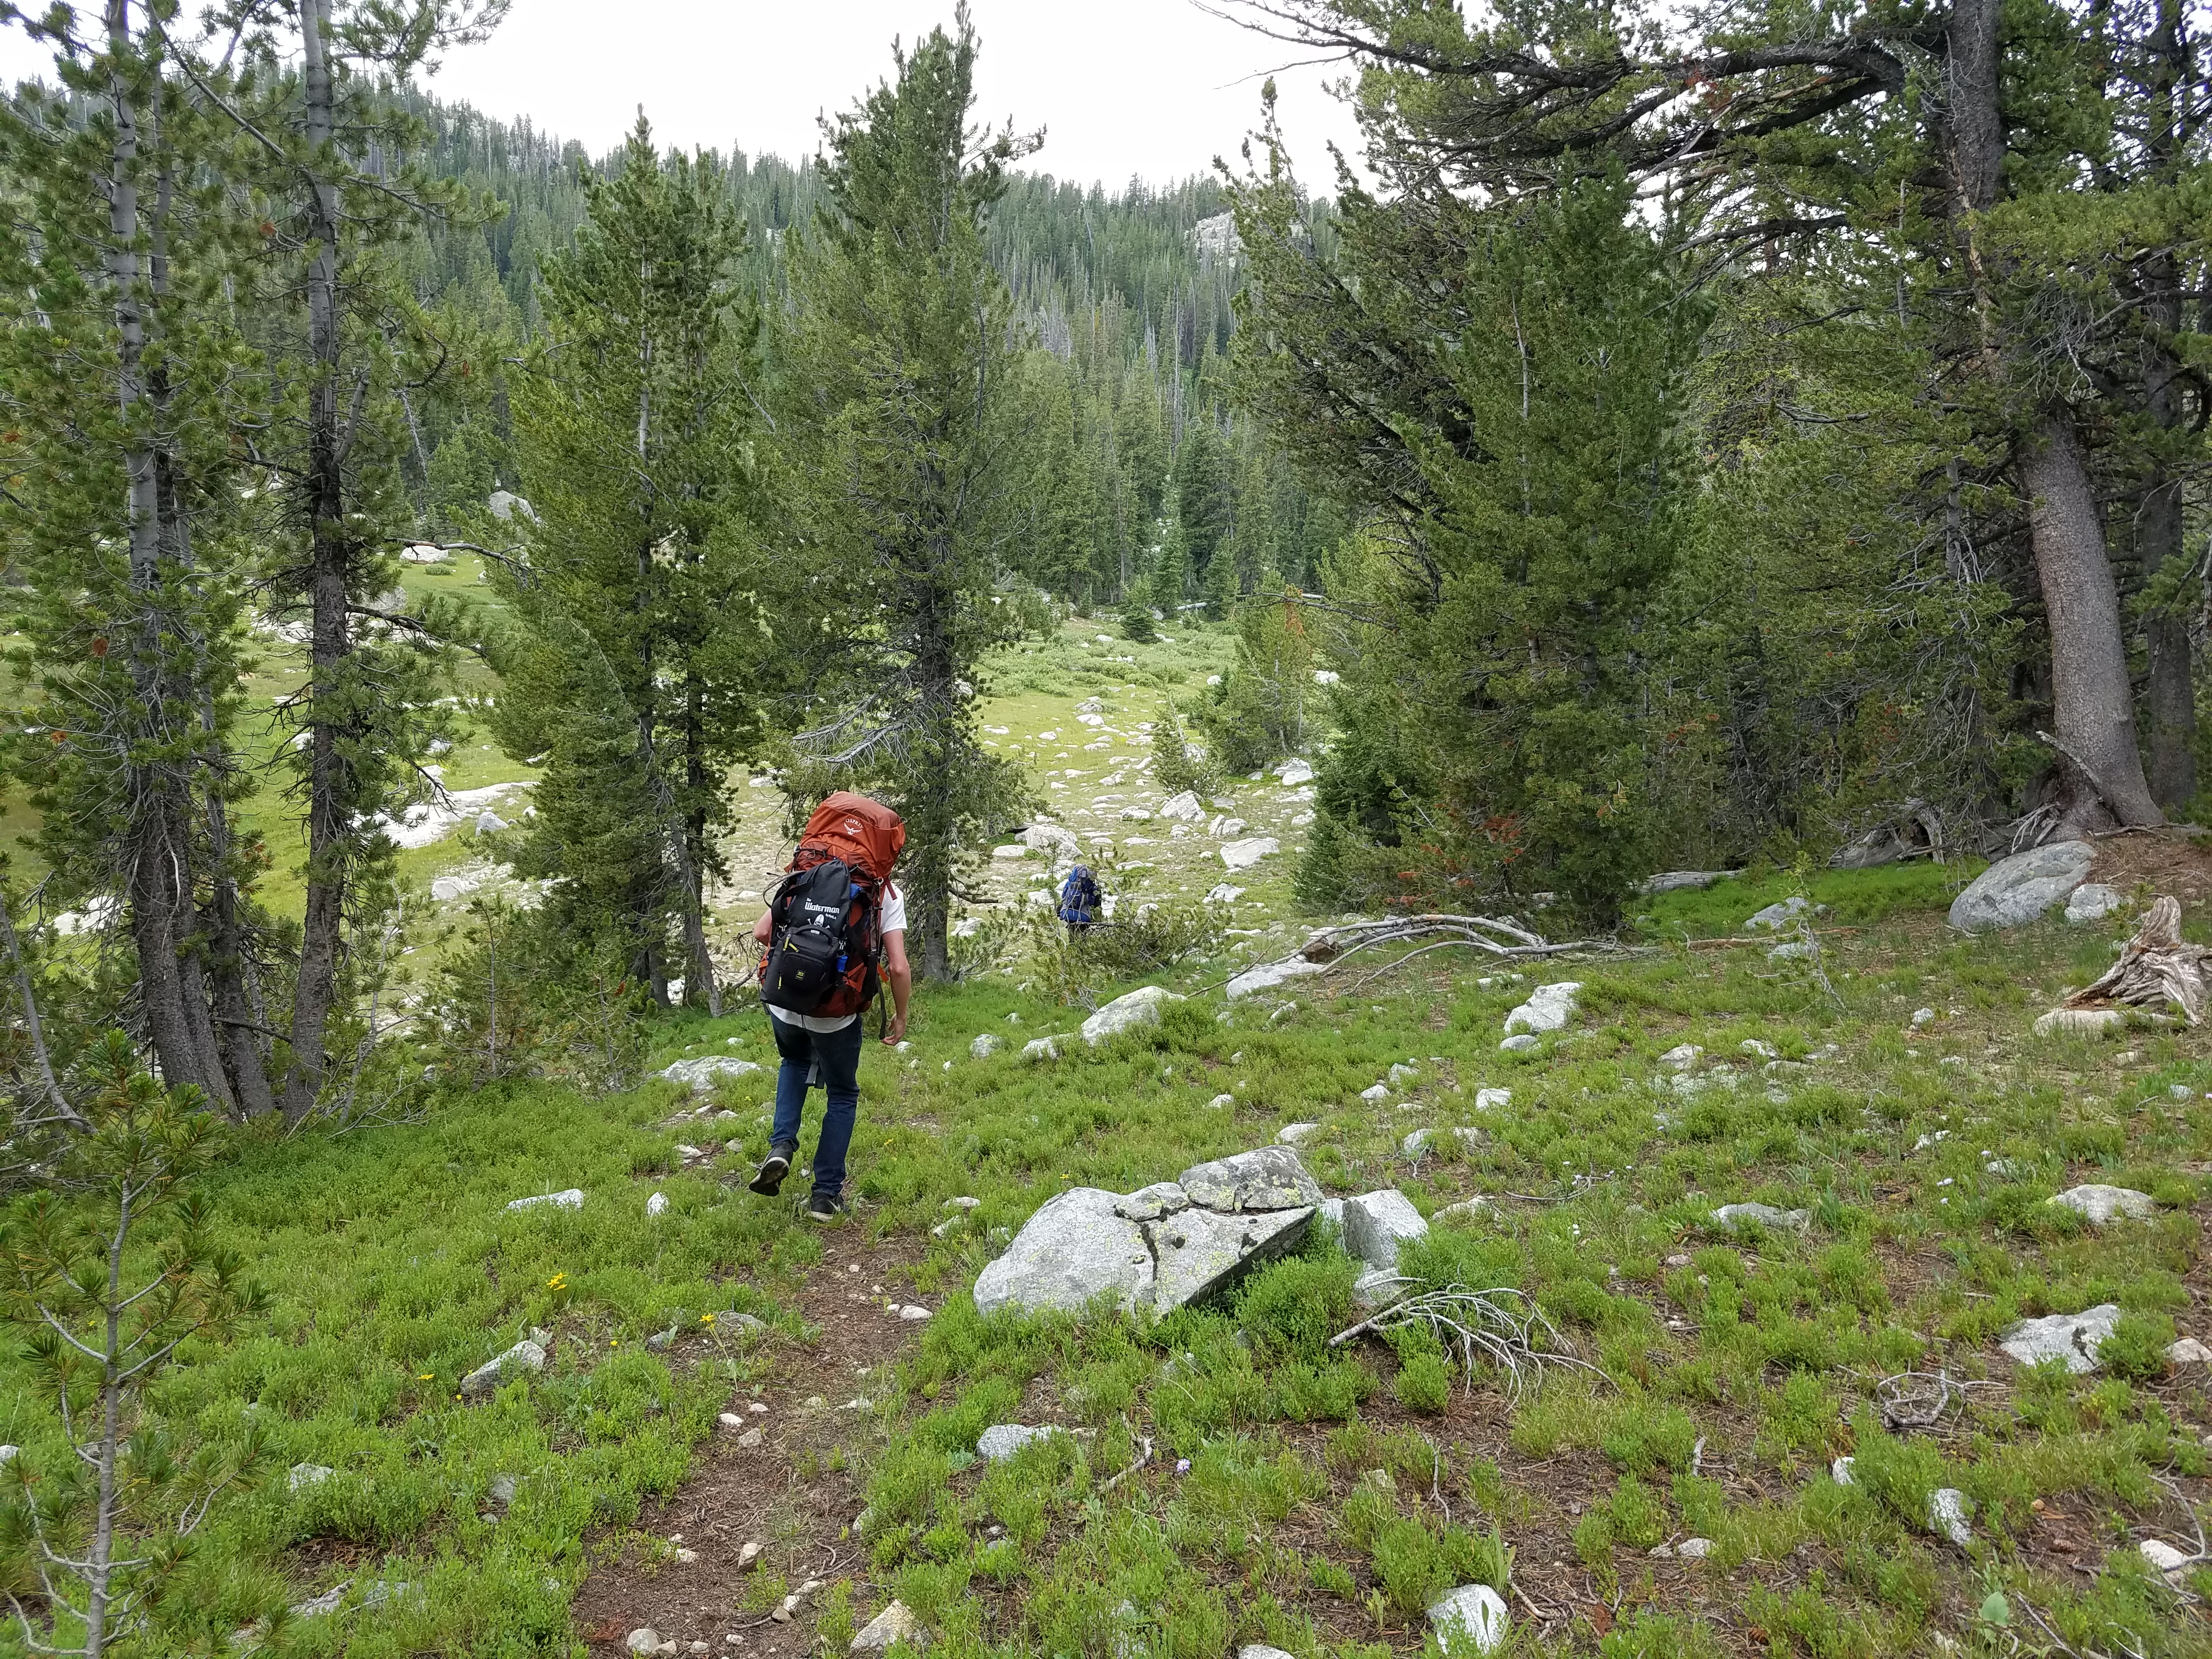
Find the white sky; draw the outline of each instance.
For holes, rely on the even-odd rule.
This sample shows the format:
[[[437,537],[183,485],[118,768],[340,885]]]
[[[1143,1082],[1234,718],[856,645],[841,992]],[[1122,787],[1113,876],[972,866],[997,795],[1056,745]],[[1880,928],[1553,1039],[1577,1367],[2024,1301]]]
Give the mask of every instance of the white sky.
[[[892,37],[911,40],[952,16],[953,0],[515,0],[507,21],[488,43],[454,52],[430,88],[498,118],[527,115],[539,130],[603,154],[620,140],[642,102],[663,146],[709,145],[795,159],[815,149],[817,113],[848,107],[864,89],[890,73]],[[1206,14],[1190,0],[1121,0],[1109,7],[1068,0],[971,0],[981,44],[978,117],[1046,131],[1046,144],[1029,168],[1118,190],[1134,174],[1158,185],[1208,171],[1217,154],[1238,166],[1237,146],[1258,121],[1261,76],[1296,56],[1291,48]],[[1357,153],[1351,115],[1323,89],[1340,67],[1289,69],[1278,75],[1281,113],[1301,180],[1317,193],[1334,190],[1328,141]],[[13,27],[0,28],[0,76],[10,82],[44,71],[45,58]]]

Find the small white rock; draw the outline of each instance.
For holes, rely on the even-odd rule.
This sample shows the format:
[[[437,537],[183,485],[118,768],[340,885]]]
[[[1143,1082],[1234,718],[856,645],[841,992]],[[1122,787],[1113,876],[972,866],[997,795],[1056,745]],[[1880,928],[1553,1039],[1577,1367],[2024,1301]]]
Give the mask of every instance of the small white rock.
[[[1477,1110],[1490,1110],[1505,1108],[1510,1104],[1512,1097],[1510,1090],[1497,1087],[1486,1087],[1477,1090],[1473,1103]]]
[[[662,1639],[655,1631],[649,1627],[640,1627],[630,1631],[625,1638],[624,1646],[630,1653],[637,1655],[657,1655],[661,1650]]]
[[[2137,1547],[2139,1553],[2154,1568],[2164,1574],[2175,1574],[2196,1564],[2196,1558],[2162,1540],[2153,1539],[2141,1541]]]
[[[897,1316],[902,1322],[915,1322],[929,1319],[932,1316],[932,1310],[918,1304],[905,1304],[897,1308]]]
[[[1312,1122],[1298,1122],[1287,1125],[1279,1130],[1276,1138],[1277,1144],[1294,1146],[1300,1146],[1320,1131],[1322,1125]]]
[[[2168,1346],[2165,1352],[2169,1362],[2178,1364],[2212,1364],[2212,1349],[2195,1338],[2182,1338]]]
[[[521,1211],[544,1206],[580,1210],[584,1202],[585,1194],[580,1188],[571,1188],[551,1194],[529,1196],[512,1200],[505,1206],[508,1211]]]
[[[1675,1547],[1678,1557],[1689,1559],[1701,1559],[1709,1556],[1714,1547],[1713,1540],[1701,1537],[1692,1537],[1684,1540]]]
[[[1465,1655],[1486,1656],[1504,1644],[1510,1620],[1504,1598],[1488,1585],[1466,1585],[1450,1590],[1426,1610],[1429,1620],[1437,1632],[1446,1659],[1465,1659]]]
[[[1836,1484],[1847,1486],[1855,1485],[1855,1457],[1849,1455],[1842,1455],[1832,1460],[1831,1467],[1831,1476]]]
[[[1972,1534],[1967,1522],[1966,1501],[1963,1493],[1955,1488],[1937,1488],[1929,1495],[1927,1523],[1929,1530],[1964,1549],[1972,1542]]]
[[[668,1200],[665,1194],[657,1191],[649,1195],[645,1206],[647,1215],[650,1218],[657,1218],[668,1209]]]

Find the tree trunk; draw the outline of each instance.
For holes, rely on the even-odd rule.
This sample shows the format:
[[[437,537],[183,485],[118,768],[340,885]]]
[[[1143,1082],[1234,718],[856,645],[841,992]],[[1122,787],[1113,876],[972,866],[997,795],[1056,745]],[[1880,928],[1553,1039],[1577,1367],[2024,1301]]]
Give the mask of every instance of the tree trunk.
[[[108,0],[104,16],[107,48],[117,66],[109,76],[109,98],[115,127],[110,159],[108,270],[117,329],[117,393],[126,432],[124,460],[130,585],[137,612],[125,635],[133,696],[126,762],[123,886],[130,905],[130,927],[140,963],[140,1000],[148,1039],[167,1083],[195,1085],[222,1104],[228,1095],[209,1038],[197,966],[183,954],[192,933],[192,848],[180,798],[189,785],[169,758],[169,722],[180,710],[167,656],[175,647],[165,570],[161,454],[145,424],[150,401],[147,374],[148,314],[140,243],[143,235],[137,179],[140,161],[140,109],[122,69],[134,56],[127,0]]]
[[[2144,777],[2132,713],[2132,696],[2117,594],[2085,459],[2069,410],[2057,405],[2045,411],[2019,451],[2018,464],[2029,505],[2030,528],[2051,639],[2053,714],[2058,740],[2093,776],[2112,814],[2124,825],[2155,825],[2164,821]]]
[[[2093,778],[2110,813],[2124,825],[2154,824],[2164,822],[2143,774],[2133,716],[2133,701],[2116,587],[2086,463],[2070,410],[2056,403],[2033,412],[2024,431],[2014,428],[2014,453],[2029,507],[2031,533],[2051,641],[2053,720],[2059,742]],[[1974,291],[1984,372],[2000,398],[2009,390],[2003,325],[1978,236],[1978,216],[1997,203],[2003,188],[2005,134],[1999,98],[2001,0],[1956,0],[1947,36],[1948,114],[1956,189],[1954,219]],[[2069,819],[2083,828],[2100,809],[2097,803],[2076,801],[2069,808]]]
[[[2173,608],[2156,608],[2144,618],[2148,669],[2144,708],[2150,789],[2160,806],[2169,814],[2185,813],[2197,792],[2195,699],[2191,641],[2186,615]],[[2172,562],[2184,562],[2182,489],[2179,483],[2160,465],[2153,470],[2140,511],[2139,541],[2145,578],[2154,578]]]
[[[307,278],[312,382],[309,388],[306,500],[310,527],[311,676],[307,878],[301,947],[290,1036],[292,1055],[283,1101],[286,1121],[296,1123],[312,1111],[325,1079],[326,1025],[335,999],[353,830],[349,769],[341,750],[339,678],[352,648],[347,606],[349,549],[344,524],[339,395],[338,211],[335,189],[318,172],[310,179],[309,203],[317,247]],[[299,0],[306,138],[318,168],[332,138],[333,88],[324,37],[328,0]]]
[[[2145,617],[2148,673],[2144,712],[2151,789],[2168,813],[2185,813],[2196,793],[2196,718],[2191,641],[2187,615],[2175,607],[2159,607]],[[2180,388],[2180,367],[2166,343],[2182,330],[2183,281],[2176,259],[2162,252],[2144,264],[2145,317],[2153,333],[2144,348],[2143,404],[2160,438],[2185,426],[2189,416]],[[2175,174],[2189,113],[2180,91],[2187,79],[2191,53],[2181,27],[2180,0],[2158,0],[2158,23],[2150,43],[2153,70],[2148,93],[2153,120],[2145,144],[2156,177],[2169,181]],[[2147,469],[2138,522],[2138,544],[2143,577],[2152,582],[2168,568],[2180,570],[2185,530],[2182,487],[2161,454]]]
[[[686,1006],[705,1006],[711,1018],[721,1018],[722,999],[703,927],[704,892],[708,861],[705,802],[709,784],[705,761],[703,693],[695,681],[687,687],[684,719],[687,799],[681,818],[687,947],[691,957],[686,984]]]

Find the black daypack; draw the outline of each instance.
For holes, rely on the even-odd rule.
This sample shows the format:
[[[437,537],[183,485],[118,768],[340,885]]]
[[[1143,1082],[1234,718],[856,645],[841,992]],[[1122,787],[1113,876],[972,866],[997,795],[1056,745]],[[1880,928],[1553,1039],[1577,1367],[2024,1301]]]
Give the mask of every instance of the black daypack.
[[[839,859],[828,858],[789,874],[771,901],[772,944],[761,975],[763,1002],[793,1013],[828,1017],[860,1012],[874,997],[880,942],[880,885]]]

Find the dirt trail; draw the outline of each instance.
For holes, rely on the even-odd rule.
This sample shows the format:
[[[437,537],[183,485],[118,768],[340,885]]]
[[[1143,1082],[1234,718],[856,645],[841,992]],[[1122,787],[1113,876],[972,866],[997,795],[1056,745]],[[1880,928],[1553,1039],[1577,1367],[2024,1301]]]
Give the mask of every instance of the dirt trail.
[[[805,1272],[795,1301],[817,1340],[805,1347],[775,1338],[769,1373],[757,1387],[738,1389],[723,1407],[762,1431],[759,1444],[740,1446],[742,1431],[720,1427],[699,1450],[690,1479],[671,1498],[647,1506],[636,1524],[643,1538],[675,1540],[695,1559],[652,1560],[636,1546],[597,1565],[572,1603],[573,1627],[596,1655],[623,1653],[629,1632],[647,1626],[685,1652],[793,1656],[816,1648],[816,1597],[781,1624],[761,1604],[763,1575],[780,1576],[792,1590],[807,1580],[854,1579],[855,1608],[867,1607],[866,1547],[849,1532],[863,1503],[849,1459],[831,1469],[833,1450],[864,1437],[866,1417],[847,1403],[866,1395],[872,1376],[909,1352],[921,1328],[885,1308],[886,1302],[933,1307],[938,1299],[914,1295],[906,1280],[921,1252],[908,1240],[871,1241],[851,1222],[828,1236],[824,1259]],[[757,1562],[741,1568],[740,1552],[749,1540],[763,1545]]]

